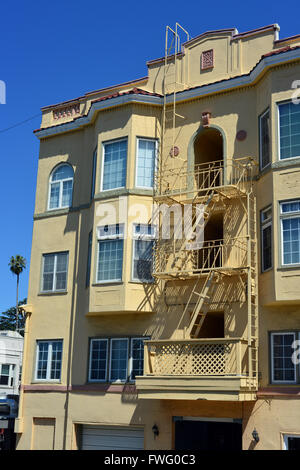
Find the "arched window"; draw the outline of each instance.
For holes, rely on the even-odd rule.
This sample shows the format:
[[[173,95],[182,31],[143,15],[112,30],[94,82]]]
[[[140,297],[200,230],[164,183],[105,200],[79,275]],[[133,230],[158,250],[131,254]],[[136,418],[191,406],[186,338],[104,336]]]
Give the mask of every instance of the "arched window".
[[[53,171],[50,178],[49,199],[48,209],[53,209],[70,207],[72,204],[72,200],[73,180],[74,174],[73,170],[71,166],[67,164],[61,164]]]

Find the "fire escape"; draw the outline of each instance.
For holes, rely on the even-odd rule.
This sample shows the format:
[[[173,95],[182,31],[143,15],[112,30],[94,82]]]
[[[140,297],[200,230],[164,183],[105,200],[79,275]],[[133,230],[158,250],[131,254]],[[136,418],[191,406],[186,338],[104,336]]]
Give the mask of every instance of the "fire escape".
[[[186,155],[181,155],[180,148],[181,131],[184,126],[184,106],[178,107],[177,93],[188,87],[188,50],[183,63],[180,42],[180,32],[189,35],[177,22],[175,30],[167,26],[164,69],[164,97],[160,159],[156,173],[155,200],[159,207],[164,207],[165,213],[160,209],[159,222],[159,236],[156,243],[153,275],[162,285],[165,292],[172,287],[178,293],[172,308],[181,313],[174,316],[174,334],[168,339],[152,340],[145,342],[145,375],[137,380],[137,385],[141,397],[152,398],[161,391],[187,390],[191,395],[197,390],[197,396],[209,389],[212,398],[215,391],[222,400],[222,391],[230,389],[226,399],[253,400],[257,389],[258,364],[258,325],[256,243],[256,201],[253,186],[253,178],[256,166],[251,158],[220,159],[190,164]],[[217,297],[221,294],[222,300],[230,310],[232,301],[231,293],[236,286],[240,286],[239,305],[231,309],[238,324],[240,315],[245,320],[240,336],[226,331],[223,338],[203,337],[202,333],[205,322]],[[217,216],[218,225],[224,225],[221,215],[227,213],[227,225],[231,225],[231,212],[236,219],[234,231],[227,230],[225,222],[223,236],[208,238],[210,223]],[[166,315],[171,307],[165,302]],[[166,226],[170,215],[171,227]],[[156,392],[152,396],[150,390]]]

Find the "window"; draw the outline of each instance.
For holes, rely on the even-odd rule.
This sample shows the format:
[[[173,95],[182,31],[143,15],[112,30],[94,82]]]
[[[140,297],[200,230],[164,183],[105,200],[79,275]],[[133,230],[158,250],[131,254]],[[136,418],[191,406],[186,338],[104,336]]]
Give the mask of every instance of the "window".
[[[137,155],[136,186],[146,188],[153,188],[154,184],[154,171],[156,162],[157,146],[157,142],[156,140],[137,138]]]
[[[103,151],[104,155],[103,160],[103,171],[102,186],[102,190],[107,190],[119,188],[126,186],[126,174],[127,152],[127,139],[126,139],[104,144],[103,145]]]
[[[109,380],[114,382],[119,381],[123,382],[127,380],[128,351],[128,339],[126,338],[124,339],[111,339],[110,358],[110,369]]]
[[[144,363],[144,340],[141,338],[132,338],[131,342],[130,373],[130,380],[134,381],[136,376],[143,375]]]
[[[280,148],[280,160],[291,158],[298,157],[300,156],[300,107],[292,102],[287,102],[289,103],[278,104],[279,114],[279,126]]]
[[[268,109],[259,118],[259,128],[260,150],[260,168],[263,169],[267,167],[271,163],[270,146],[270,114]]]
[[[123,248],[124,228],[124,224],[117,224],[115,225],[107,225],[98,228],[98,257],[97,278],[97,282],[122,281],[123,255]]]
[[[63,253],[47,254],[43,254],[43,269],[42,288],[42,292],[59,291],[65,291],[67,287],[67,281],[68,259],[68,252],[61,252]]]
[[[261,268],[262,272],[272,268],[272,208],[271,206],[261,211]]]
[[[37,380],[55,381],[59,381],[61,377],[62,351],[62,340],[57,340],[53,341],[37,341],[36,373],[35,378]]]
[[[300,200],[293,201],[287,202],[282,202],[280,205],[281,230],[282,264],[287,266],[292,265],[300,264]]]
[[[152,273],[153,263],[153,253],[155,233],[155,227],[145,224],[133,224],[133,268],[132,279],[136,281],[145,282],[149,282],[153,281]]]
[[[86,281],[86,287],[89,287],[90,281],[91,262],[92,244],[92,239],[93,233],[92,230],[89,234],[88,239],[88,251],[87,262]]]
[[[0,385],[8,386],[12,387],[14,384],[14,373],[15,365],[13,364],[3,364],[1,365],[0,366]]]
[[[145,338],[122,338],[98,339],[92,338],[90,344],[89,372],[88,377],[90,382],[119,382],[123,383],[128,381],[134,381],[136,376],[143,374],[144,356],[144,342]]]
[[[106,381],[107,367],[107,359],[108,339],[91,339],[90,351],[89,374],[89,381]]]
[[[297,366],[296,362],[293,358],[294,353],[297,353],[298,347],[295,347],[294,342],[300,339],[299,332],[273,332],[271,335],[271,383],[299,383],[299,365]]]
[[[73,180],[74,174],[73,170],[71,166],[67,164],[62,164],[57,167],[53,172],[51,176],[50,181],[49,198],[48,209],[54,209],[70,207],[72,203]]]
[[[283,435],[284,445],[284,450],[300,450],[300,435],[286,434]]]
[[[96,148],[93,154],[92,171],[92,177],[91,194],[91,199],[93,199],[95,194],[95,183],[96,179],[97,161],[97,148]]]

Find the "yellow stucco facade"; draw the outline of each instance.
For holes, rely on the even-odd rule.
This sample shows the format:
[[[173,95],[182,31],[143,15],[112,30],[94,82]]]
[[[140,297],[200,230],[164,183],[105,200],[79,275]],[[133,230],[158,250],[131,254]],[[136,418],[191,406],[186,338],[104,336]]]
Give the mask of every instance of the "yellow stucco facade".
[[[234,29],[207,32],[187,41],[178,56],[148,61],[148,77],[87,94],[75,100],[43,108],[41,128],[35,131],[40,143],[25,339],[23,372],[19,416],[16,421],[17,449],[83,449],[85,426],[93,425],[102,429],[134,429],[142,435],[145,449],[181,449],[178,422],[238,423],[240,435],[235,440],[244,449],[285,449],[288,435],[300,436],[300,381],[299,364],[289,365],[290,375],[288,379],[282,364],[277,367],[272,333],[292,333],[297,340],[300,330],[300,260],[293,244],[292,262],[283,239],[282,220],[289,220],[281,204],[300,201],[300,155],[282,159],[279,103],[292,103],[296,88],[293,83],[300,74],[300,36],[279,40],[277,24],[240,34]],[[196,197],[188,182],[196,174],[206,198],[213,191],[204,233],[205,248],[193,257],[185,247],[181,252],[188,260],[183,268],[178,268],[176,252],[167,256],[168,242],[160,244],[162,217],[157,219],[158,245],[153,261],[154,281],[145,282],[134,275],[135,238],[115,234],[106,239],[99,228],[117,223],[129,230],[137,223],[147,227],[153,220],[153,204],[177,202],[182,211],[185,203],[206,202],[198,186]],[[145,344],[144,369],[137,374],[136,380],[113,380],[111,353],[114,340],[127,338],[126,375],[133,369],[133,338],[153,341]],[[123,141],[126,155],[123,176],[125,183],[105,190],[103,181],[114,167],[105,168],[108,145]],[[64,163],[73,169],[72,203],[50,207],[52,190],[55,198],[53,171]],[[155,143],[155,189],[138,184],[139,140]],[[58,253],[67,253],[66,287],[45,289],[45,255],[55,258]],[[101,258],[101,240],[122,241],[122,252],[117,279],[98,277],[102,262],[111,265],[112,258]],[[107,345],[103,378],[91,380],[91,343],[97,338]],[[175,93],[177,118],[174,126],[166,124],[162,114],[172,108],[173,94],[163,92],[167,69],[182,84]],[[188,299],[198,279],[198,291],[208,296],[196,315],[206,314],[200,330],[189,328],[189,316],[193,317],[198,301]],[[262,168],[262,116],[269,111],[267,164]],[[60,372],[53,376],[49,344],[61,343]],[[263,244],[262,214],[270,206],[271,237]],[[173,129],[178,156],[168,154]],[[54,265],[49,269],[52,285],[59,269]],[[216,274],[206,293],[205,286],[210,272]],[[292,220],[299,221],[300,207],[292,210]],[[171,170],[171,176],[160,194],[159,187]],[[43,358],[38,345],[42,343],[48,348]],[[215,170],[215,160],[221,160],[221,170]],[[252,435],[254,428],[260,435],[256,443]],[[160,434],[155,437],[152,428],[156,423]],[[266,270],[261,264],[265,256],[269,264]],[[188,189],[181,189],[182,174]],[[199,261],[202,253],[209,253],[204,261]],[[220,245],[222,260],[215,254]],[[299,244],[300,223],[295,240]],[[212,360],[213,367],[201,367]],[[170,228],[174,235],[176,220]]]

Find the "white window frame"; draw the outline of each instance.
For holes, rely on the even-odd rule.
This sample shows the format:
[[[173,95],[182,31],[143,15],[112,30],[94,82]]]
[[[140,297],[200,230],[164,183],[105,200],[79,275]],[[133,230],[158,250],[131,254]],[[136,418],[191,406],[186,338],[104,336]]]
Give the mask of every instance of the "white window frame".
[[[133,340],[140,340],[144,342],[149,339],[149,337],[137,336],[132,337],[116,337],[102,338],[96,337],[90,339],[89,348],[88,373],[88,383],[117,383],[121,384],[130,383],[134,383],[136,379],[132,379],[133,361],[132,353],[133,347]],[[111,375],[111,365],[112,347],[113,341],[117,340],[122,340],[126,341],[127,347],[127,351],[126,376],[126,380],[112,380]],[[106,360],[105,379],[91,379],[92,343],[95,341],[106,341]]]
[[[269,122],[271,119],[270,108],[267,108],[259,117],[259,157],[260,169],[261,171],[270,166],[272,162],[271,145],[271,127],[270,125],[269,132],[269,162],[264,166],[262,166],[262,119],[266,116],[264,115],[269,114]]]
[[[36,349],[36,360],[35,369],[34,380],[37,382],[53,382],[60,383],[61,381],[62,370],[63,354],[63,340],[59,339],[55,339],[57,340],[37,340]],[[50,379],[51,371],[52,354],[53,350],[53,343],[57,343],[55,342],[61,342],[62,348],[61,368],[60,369],[60,378],[58,379]],[[37,377],[38,372],[39,352],[39,344],[42,343],[47,343],[49,344],[47,361],[47,365],[46,378],[42,379]]]
[[[137,137],[136,142],[136,160],[135,181],[135,185],[137,188],[149,190],[154,189],[155,184],[154,177],[155,179],[155,174],[157,170],[158,164],[158,139],[153,138],[141,137]],[[155,143],[155,153],[153,165],[154,165],[153,170],[153,185],[151,186],[144,186],[138,185],[138,168],[139,148],[139,141],[141,140],[150,141]]]
[[[93,230],[91,230],[88,235],[88,247],[87,260],[86,279],[85,287],[87,288],[90,286],[91,272],[92,254],[93,236]]]
[[[297,371],[297,365],[293,365],[295,366],[295,379],[294,381],[280,380],[274,380],[274,336],[277,335],[293,335],[294,339],[293,343],[296,339],[299,339],[299,332],[297,331],[272,331],[271,334],[270,349],[271,349],[270,353],[271,361],[270,367],[271,365],[271,384],[296,384],[298,383],[297,378],[299,371]],[[299,369],[299,364],[298,367]]]
[[[135,382],[135,379],[132,378],[133,366],[133,341],[136,340],[140,340],[144,342],[144,341],[148,339],[149,338],[143,337],[131,337],[130,340],[130,354],[128,363],[128,367],[129,381],[131,382]],[[144,360],[143,363],[144,365]],[[143,369],[144,371],[144,366]],[[142,374],[143,376],[143,371]]]
[[[269,205],[269,206],[261,210],[260,216],[261,240],[261,273],[266,272],[272,269],[273,269],[273,225],[272,221],[273,217],[272,205]],[[264,270],[263,243],[263,239],[264,241],[263,234],[264,230],[268,228],[269,227],[271,227],[271,266],[265,269]],[[263,215],[269,211],[271,211],[271,216],[263,221]]]
[[[61,163],[54,168],[51,173],[49,181],[48,194],[48,201],[47,210],[50,211],[67,208],[72,207],[73,199],[73,195],[74,175],[74,171],[72,166],[67,163]],[[73,176],[71,177],[56,181],[52,181],[52,177],[56,170],[62,166],[68,166],[72,169],[73,173]],[[63,183],[68,181],[72,181],[72,199],[70,205],[62,205],[63,185]],[[54,184],[59,184],[59,203],[57,207],[50,208],[51,190],[51,185]]]
[[[101,181],[100,188],[101,192],[114,191],[118,189],[121,189],[126,188],[127,176],[128,156],[128,137],[124,137],[119,139],[103,142],[102,144],[101,173]],[[127,142],[126,156],[126,160],[125,181],[125,185],[108,189],[103,189],[104,177],[104,171],[105,151],[105,146],[111,144],[115,143],[125,141]]]
[[[62,251],[64,252],[48,253],[44,253],[42,256],[42,269],[41,284],[41,288],[40,292],[42,293],[57,292],[65,292],[67,291],[68,279],[68,270],[69,256],[69,252],[67,251]],[[61,255],[59,254],[66,254],[67,256],[66,269],[66,288],[64,289],[56,289],[56,279],[57,259],[57,255]],[[45,290],[43,289],[44,283],[44,268],[45,256],[49,256],[52,255],[54,256],[53,281],[52,286],[53,288],[50,290]]]
[[[300,204],[300,199],[295,199],[291,200],[279,201],[280,227],[280,236],[281,262],[281,266],[285,268],[291,267],[300,266],[300,262],[298,263],[291,263],[285,264],[284,261],[284,256],[283,237],[283,220],[288,219],[296,218],[300,218],[300,210],[296,211],[284,212],[282,210],[282,206],[283,204],[287,204],[295,202],[299,202]]]
[[[157,226],[155,225],[150,224],[134,223],[132,226],[132,252],[131,267],[132,265],[131,272],[131,279],[133,282],[142,283],[153,283],[155,279],[149,280],[143,280],[134,277],[134,272],[135,250],[135,242],[138,240],[149,241],[154,242],[156,238],[157,232]],[[150,234],[137,232],[136,231],[137,226],[143,227],[147,227],[151,226],[151,232]],[[153,251],[152,266],[154,266],[154,253]]]
[[[109,339],[107,338],[91,338],[89,348],[90,348],[89,355],[89,363],[88,378],[88,382],[103,383],[107,382],[108,363],[109,357]],[[105,378],[103,379],[92,379],[91,377],[91,373],[92,353],[92,343],[97,341],[101,341],[106,343],[106,354],[105,373]]]
[[[300,154],[299,156],[297,156],[286,158],[281,159],[281,154],[280,135],[280,113],[279,109],[281,105],[284,105],[292,102],[292,100],[287,100],[289,101],[278,102],[277,105],[277,124],[278,142],[278,153],[279,161],[290,161],[295,159],[300,158]]]
[[[8,377],[8,384],[0,384],[0,387],[5,387],[10,388],[14,387],[15,383],[15,364],[7,363],[4,363],[0,364],[0,376],[3,376]],[[9,366],[9,373],[8,375],[4,374],[2,374],[2,366]]]
[[[119,338],[111,338],[110,341],[110,350],[109,369],[109,381],[113,383],[126,383],[128,380],[128,360],[129,342],[129,338],[123,337]],[[127,347],[126,351],[127,351],[126,357],[127,355],[126,368],[126,375],[125,373],[126,378],[123,380],[119,379],[115,380],[112,380],[111,375],[112,369],[111,371],[112,353],[113,348],[112,345],[114,341],[121,341],[126,341]]]
[[[91,201],[94,197],[96,188],[96,182],[97,164],[97,159],[98,147],[96,147],[93,153],[92,164],[92,176],[91,195]]]
[[[300,434],[286,433],[282,433],[283,441],[283,450],[289,450],[288,445],[288,438],[295,438],[300,439]]]
[[[125,225],[121,222],[120,224],[104,225],[97,228],[97,252],[96,275],[96,283],[99,284],[113,283],[117,282],[122,282],[123,277],[124,259],[124,229]],[[100,255],[99,243],[103,241],[107,241],[108,240],[123,240],[123,246],[122,269],[122,274],[120,279],[99,280],[98,277],[99,255]],[[104,234],[104,228],[108,226],[108,231]],[[119,225],[119,233],[117,233],[116,226]]]

